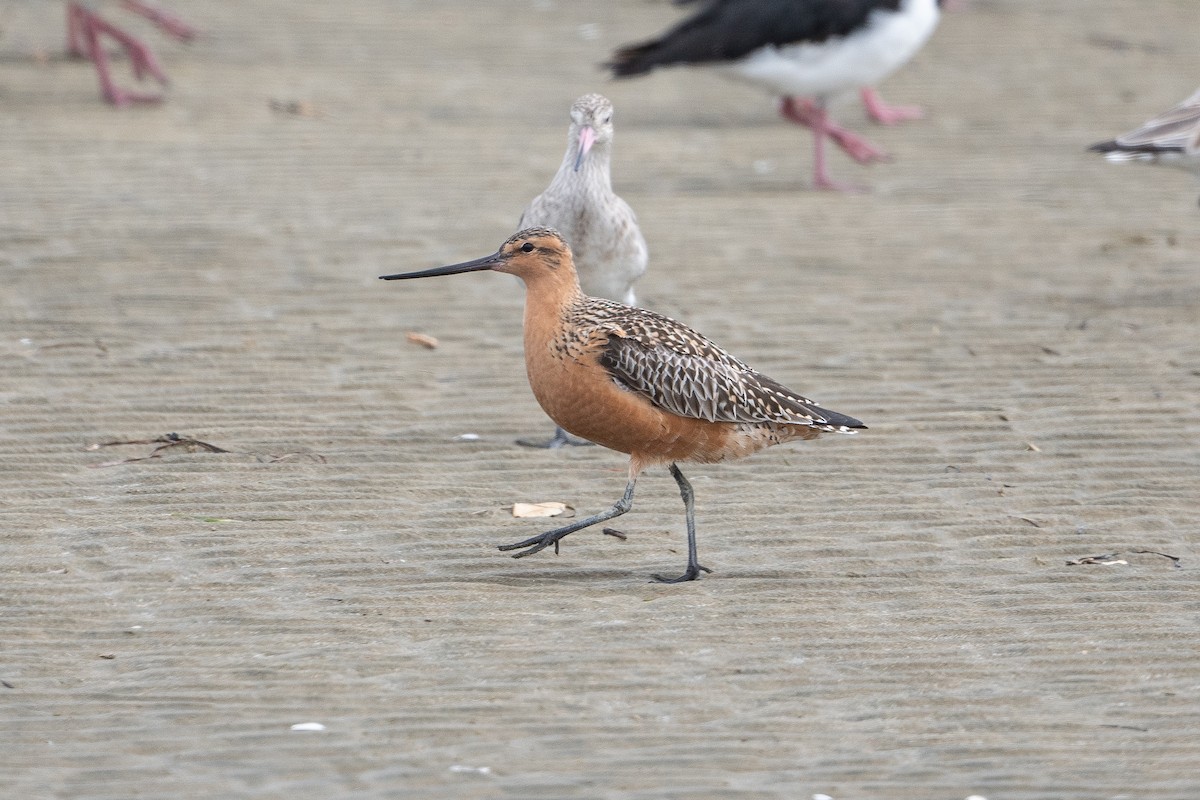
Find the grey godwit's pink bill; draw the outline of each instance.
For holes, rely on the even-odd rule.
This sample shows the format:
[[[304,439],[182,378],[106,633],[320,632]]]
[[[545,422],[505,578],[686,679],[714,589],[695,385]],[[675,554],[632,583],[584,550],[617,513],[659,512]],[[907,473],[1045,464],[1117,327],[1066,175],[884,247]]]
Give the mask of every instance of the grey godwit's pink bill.
[[[574,171],[578,172],[585,158],[593,146],[596,140],[596,132],[591,126],[585,126],[580,129],[578,151],[574,166]]]

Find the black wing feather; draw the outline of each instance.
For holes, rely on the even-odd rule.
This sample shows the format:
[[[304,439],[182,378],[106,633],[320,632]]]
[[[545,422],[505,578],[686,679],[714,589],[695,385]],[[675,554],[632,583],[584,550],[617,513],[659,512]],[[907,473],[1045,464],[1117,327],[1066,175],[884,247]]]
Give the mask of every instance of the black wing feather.
[[[845,36],[864,24],[871,13],[877,10],[898,10],[901,0],[715,0],[656,39],[618,49],[609,65],[616,77],[627,77],[646,73],[659,66],[734,61],[764,46],[824,41],[832,37]]]

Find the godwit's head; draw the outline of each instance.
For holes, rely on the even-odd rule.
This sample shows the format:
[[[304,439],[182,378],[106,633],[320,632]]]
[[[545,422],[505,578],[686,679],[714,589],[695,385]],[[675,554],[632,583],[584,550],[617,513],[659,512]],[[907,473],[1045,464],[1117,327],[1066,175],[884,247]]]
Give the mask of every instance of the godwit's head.
[[[410,279],[488,270],[513,274],[520,278],[529,286],[556,286],[567,292],[573,287],[577,290],[578,282],[570,247],[555,229],[534,227],[523,230],[513,235],[492,255],[466,262],[414,272],[380,276],[385,280]]]
[[[599,94],[592,93],[580,97],[573,103],[570,114],[571,124],[569,131],[569,142],[575,153],[574,170],[578,172],[591,150],[597,145],[606,146],[613,140],[613,105],[607,98]]]

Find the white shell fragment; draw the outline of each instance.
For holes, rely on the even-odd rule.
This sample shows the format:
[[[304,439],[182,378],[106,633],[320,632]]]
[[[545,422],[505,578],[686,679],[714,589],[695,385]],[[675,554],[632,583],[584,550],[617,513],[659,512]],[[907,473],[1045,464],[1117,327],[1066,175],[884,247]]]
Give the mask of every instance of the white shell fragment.
[[[472,773],[476,774],[487,775],[491,773],[490,767],[484,766],[477,767],[456,764],[449,767],[449,771],[456,773]]]
[[[520,502],[514,503],[512,511],[513,516],[519,518],[529,518],[552,517],[563,514],[568,508],[564,503],[553,501],[538,503],[526,503]]]
[[[427,349],[436,349],[439,345],[438,340],[433,336],[413,331],[406,333],[406,340],[411,343],[416,344]]]

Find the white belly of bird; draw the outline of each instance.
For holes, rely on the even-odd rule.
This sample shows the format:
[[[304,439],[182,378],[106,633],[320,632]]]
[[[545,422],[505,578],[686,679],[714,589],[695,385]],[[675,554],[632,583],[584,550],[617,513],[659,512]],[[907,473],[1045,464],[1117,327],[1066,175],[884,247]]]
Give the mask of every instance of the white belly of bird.
[[[913,57],[934,31],[940,18],[936,0],[905,0],[899,12],[874,11],[863,28],[845,37],[832,38],[822,42],[760,48],[741,61],[721,68],[728,75],[766,88],[779,96],[825,97],[880,82]]]

